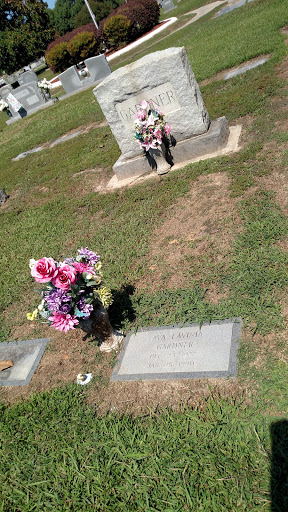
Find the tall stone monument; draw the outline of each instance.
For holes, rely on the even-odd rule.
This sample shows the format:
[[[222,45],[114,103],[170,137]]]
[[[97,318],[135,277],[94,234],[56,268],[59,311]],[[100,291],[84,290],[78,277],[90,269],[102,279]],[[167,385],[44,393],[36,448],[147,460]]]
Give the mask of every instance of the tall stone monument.
[[[141,148],[136,144],[134,136],[134,121],[136,117],[137,106],[142,100],[151,101],[154,107],[160,109],[165,116],[165,120],[170,124],[174,143],[170,150],[170,158],[172,164],[184,162],[188,160],[217,150],[226,144],[228,133],[227,121],[224,117],[211,122],[184,47],[176,47],[150,54],[135,62],[115,71],[94,89],[94,93],[123,154],[114,165],[113,169],[119,180],[139,175],[152,170],[149,161]]]

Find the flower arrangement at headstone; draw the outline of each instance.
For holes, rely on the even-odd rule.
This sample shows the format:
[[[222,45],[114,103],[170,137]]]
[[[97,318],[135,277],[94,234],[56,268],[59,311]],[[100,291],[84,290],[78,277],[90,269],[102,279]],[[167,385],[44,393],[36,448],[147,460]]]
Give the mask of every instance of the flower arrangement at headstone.
[[[44,79],[38,82],[38,86],[41,90],[43,94],[46,101],[48,101],[51,97],[50,92],[50,88],[51,90],[52,86],[49,81],[45,78]]]
[[[9,117],[11,117],[11,113],[9,109],[9,105],[4,99],[0,99],[0,111],[6,112]]]
[[[107,309],[113,301],[111,291],[104,283],[100,258],[98,254],[87,248],[80,248],[76,258],[66,258],[61,262],[57,262],[52,258],[44,257],[38,260],[31,259],[29,264],[32,277],[39,283],[44,285],[41,291],[42,299],[36,310],[27,314],[27,319],[32,321],[41,318],[56,330],[67,332],[78,327],[97,338],[101,342],[100,350],[108,352],[117,348],[123,336],[113,330],[109,320]]]
[[[166,122],[162,113],[159,109],[154,109],[152,102],[148,102],[143,99],[141,105],[137,105],[136,119],[134,122],[135,134],[135,138],[137,142],[145,151],[149,153],[156,163],[157,167],[157,174],[165,174],[170,170],[171,166],[166,160],[166,148],[163,139],[171,134],[171,126]]]

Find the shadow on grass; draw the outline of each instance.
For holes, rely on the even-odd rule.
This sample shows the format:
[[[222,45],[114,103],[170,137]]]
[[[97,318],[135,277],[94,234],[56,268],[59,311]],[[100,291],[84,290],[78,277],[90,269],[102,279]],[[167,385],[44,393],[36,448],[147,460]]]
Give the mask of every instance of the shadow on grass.
[[[125,285],[120,288],[120,290],[112,290],[113,302],[109,309],[109,316],[112,326],[119,329],[123,328],[123,324],[130,323],[135,320],[135,312],[131,299],[135,292],[135,287],[131,285]]]
[[[271,512],[283,512],[288,511],[288,420],[281,420],[272,424],[270,429],[272,445],[271,478]]]

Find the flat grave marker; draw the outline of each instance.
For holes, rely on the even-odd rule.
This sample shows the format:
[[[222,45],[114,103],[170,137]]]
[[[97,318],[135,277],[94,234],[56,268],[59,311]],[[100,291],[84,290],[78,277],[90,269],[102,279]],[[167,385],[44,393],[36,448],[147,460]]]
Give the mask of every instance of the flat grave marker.
[[[48,338],[44,339],[25,340],[17,342],[8,342],[0,343],[0,360],[11,360],[13,363],[13,367],[8,368],[0,372],[0,386],[23,386],[28,385],[43,355],[46,345],[49,340]]]
[[[237,359],[238,341],[241,331],[241,318],[230,320],[218,321],[202,324],[200,328],[197,324],[158,327],[131,333],[127,337],[110,381],[143,380],[172,380],[179,379],[235,377],[237,372]]]

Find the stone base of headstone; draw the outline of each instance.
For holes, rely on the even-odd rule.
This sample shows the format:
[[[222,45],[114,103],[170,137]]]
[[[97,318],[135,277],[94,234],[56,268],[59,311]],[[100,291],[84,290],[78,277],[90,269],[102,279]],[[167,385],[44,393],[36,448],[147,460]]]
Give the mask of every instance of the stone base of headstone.
[[[181,141],[174,146],[170,148],[171,157],[172,161],[172,165],[178,164],[182,162],[186,162],[190,160],[218,150],[224,147],[228,139],[229,130],[227,120],[224,116],[211,122],[210,126],[207,132],[201,135],[195,136]],[[128,158],[122,155],[120,157],[114,165],[113,169],[119,181],[132,177],[140,176],[155,169],[156,172],[155,164],[149,156],[144,154],[133,158]]]
[[[52,98],[42,105],[33,109],[31,109],[28,113],[27,111],[27,116],[32,114],[38,111],[48,107],[54,104],[57,100],[56,98]],[[21,116],[17,114],[13,117],[9,118],[6,122],[7,125],[9,125],[23,118]]]

